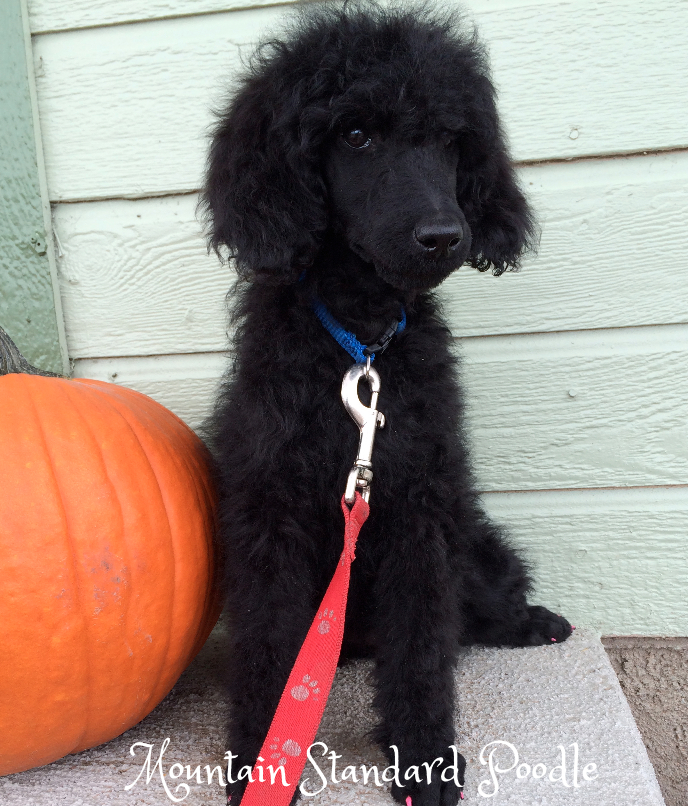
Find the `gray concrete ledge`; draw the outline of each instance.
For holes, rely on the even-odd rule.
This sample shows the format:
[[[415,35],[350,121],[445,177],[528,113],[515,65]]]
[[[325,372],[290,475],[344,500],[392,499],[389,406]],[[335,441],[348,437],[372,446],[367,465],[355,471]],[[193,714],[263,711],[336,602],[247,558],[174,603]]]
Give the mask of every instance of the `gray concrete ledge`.
[[[514,650],[479,649],[467,652],[456,675],[460,712],[457,716],[459,745],[468,762],[465,803],[507,806],[626,806],[630,803],[663,806],[664,802],[635,722],[598,636],[580,629],[568,642],[555,646]],[[204,784],[191,783],[189,795],[181,802],[201,806],[225,804],[220,786],[207,784],[204,766],[222,763],[224,702],[221,687],[223,653],[221,628],[216,628],[206,647],[162,704],[142,723],[110,743],[40,768],[0,779],[0,805],[5,806],[158,806],[171,802],[157,773],[147,785],[144,774],[130,791],[124,789],[140,774],[147,750],[140,748],[135,758],[128,753],[136,741],[154,745],[153,763],[157,759],[164,739],[171,738],[162,763],[167,773],[175,762],[193,769],[200,764]],[[369,665],[358,663],[339,670],[318,738],[343,757],[336,763],[339,777],[346,765],[388,766],[378,750],[369,745],[365,735],[375,721],[370,709]],[[317,806],[344,804],[363,806],[390,806],[392,801],[386,789],[377,789],[372,780],[368,784],[347,782],[328,785],[320,794],[302,801]],[[492,749],[494,766],[513,770],[496,775],[500,787],[496,791],[487,761]],[[173,796],[184,795],[174,787],[187,779],[186,768],[180,779],[165,778]],[[306,769],[313,790],[323,784],[309,765]],[[579,754],[576,779],[573,770],[575,751]],[[562,746],[567,761],[562,773]],[[330,776],[330,762],[322,768]]]

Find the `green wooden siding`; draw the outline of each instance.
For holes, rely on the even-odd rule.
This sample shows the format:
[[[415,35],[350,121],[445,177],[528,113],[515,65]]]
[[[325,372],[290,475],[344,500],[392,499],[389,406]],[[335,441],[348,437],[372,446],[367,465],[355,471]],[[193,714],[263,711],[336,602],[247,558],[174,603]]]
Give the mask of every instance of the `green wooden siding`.
[[[37,367],[64,373],[68,367],[66,348],[53,251],[49,208],[43,175],[30,54],[30,43],[23,0],[3,0],[0,4],[0,324],[11,336],[27,359]]]
[[[535,568],[535,600],[603,633],[688,636],[688,540],[688,285],[685,281],[688,242],[688,105],[684,99],[688,60],[688,1],[668,0],[651,6],[619,0],[448,0],[465,8],[489,49],[503,119],[520,174],[543,230],[539,252],[520,272],[497,278],[463,268],[442,285],[443,304],[453,333],[462,339],[468,423],[478,483],[489,515],[506,527]],[[45,157],[56,231],[64,254],[59,261],[62,298],[74,375],[114,382],[149,394],[196,427],[206,418],[227,360],[225,293],[234,280],[231,270],[207,254],[195,211],[213,115],[255,42],[279,28],[288,6],[260,0],[29,0]]]

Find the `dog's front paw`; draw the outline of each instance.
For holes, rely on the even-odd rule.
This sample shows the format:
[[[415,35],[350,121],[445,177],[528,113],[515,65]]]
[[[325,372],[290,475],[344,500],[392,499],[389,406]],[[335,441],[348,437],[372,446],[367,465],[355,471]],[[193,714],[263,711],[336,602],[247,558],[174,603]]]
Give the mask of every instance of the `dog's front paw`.
[[[416,765],[413,761],[405,766],[401,764],[399,776],[402,786],[392,783],[391,794],[395,801],[406,806],[456,806],[463,797],[466,762],[463,756],[448,748],[446,752],[437,758],[436,762]]]
[[[572,633],[573,628],[565,618],[552,612],[541,606],[528,606],[528,612],[529,618],[523,625],[521,629],[519,646],[534,646],[561,642],[566,640]]]

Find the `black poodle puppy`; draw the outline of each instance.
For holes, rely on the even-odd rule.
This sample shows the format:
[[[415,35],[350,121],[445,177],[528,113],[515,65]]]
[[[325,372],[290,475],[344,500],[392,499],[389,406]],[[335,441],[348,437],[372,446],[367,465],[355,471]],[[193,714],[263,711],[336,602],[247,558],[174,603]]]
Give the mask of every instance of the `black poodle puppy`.
[[[462,425],[462,401],[451,335],[431,290],[464,264],[499,274],[515,267],[535,232],[528,206],[517,184],[501,132],[485,55],[474,34],[465,34],[453,14],[419,8],[340,4],[305,10],[285,37],[263,44],[214,132],[204,197],[212,247],[233,257],[241,278],[236,289],[234,360],[223,384],[210,432],[220,471],[220,531],[226,555],[227,606],[231,617],[229,748],[242,766],[254,764],[291,668],[343,549],[341,499],[360,437],[339,396],[343,376],[354,360],[323,326],[314,309],[318,304],[364,345],[378,344],[374,366],[382,380],[379,407],[388,422],[376,435],[370,517],[361,532],[352,574],[342,658],[373,656],[379,726],[375,738],[387,754],[397,745],[401,770],[441,757],[450,762],[454,731],[453,671],[459,646],[473,644],[520,647],[566,640],[572,630],[565,618],[526,603],[530,582],[526,565],[482,511],[474,485]],[[454,781],[443,782],[435,766],[432,781],[391,787],[395,800],[415,806],[456,805],[460,793]],[[228,785],[233,804],[239,803],[246,781]],[[396,332],[384,354],[379,348],[384,333]]]

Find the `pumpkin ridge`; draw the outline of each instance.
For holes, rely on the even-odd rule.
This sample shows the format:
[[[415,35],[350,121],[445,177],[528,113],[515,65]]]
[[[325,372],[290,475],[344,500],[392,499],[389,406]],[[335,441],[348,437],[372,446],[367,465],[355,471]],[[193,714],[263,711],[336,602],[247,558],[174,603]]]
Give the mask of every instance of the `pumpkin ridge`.
[[[85,605],[85,598],[82,579],[79,572],[78,553],[70,527],[69,519],[62,495],[62,491],[46,432],[34,396],[34,382],[25,382],[25,389],[27,396],[31,403],[38,432],[40,433],[44,452],[48,460],[48,464],[57,494],[56,499],[62,514],[65,527],[65,536],[69,551],[71,565],[74,570],[77,610],[82,623],[82,631],[87,637],[86,666],[85,683],[87,706],[82,712],[84,723],[77,744],[67,753],[74,753],[81,744],[87,731],[93,696],[90,651],[93,641],[89,621],[84,615]]]
[[[183,434],[184,444],[192,450],[179,451],[175,454],[194,481],[193,494],[199,512],[213,513],[207,518],[206,524],[214,537],[215,531],[214,513],[215,509],[215,497],[214,490],[209,483],[196,447],[198,443],[208,455],[206,461],[209,468],[212,460],[208,449],[195,432],[177,415],[167,409],[171,419]],[[218,586],[219,576],[216,564],[216,545],[213,539],[206,547],[206,563],[211,572],[208,577],[204,597],[204,612],[207,616],[199,621],[192,643],[194,649],[189,655],[187,665],[195,657],[202,647],[218,617],[218,607],[222,601]],[[106,390],[108,395],[121,409],[121,414],[135,433],[136,427],[142,424],[136,419],[131,423],[128,417],[132,410],[131,405],[122,400],[116,392],[134,392],[143,406],[148,406],[152,399],[129,388],[109,384]],[[161,490],[164,501],[165,491],[161,484]]]
[[[184,466],[194,480],[193,492],[197,505],[202,500],[198,482],[200,480],[206,507],[199,511],[214,512],[215,497],[198,460],[194,443],[201,440],[196,433],[177,415],[165,409],[171,415],[170,420],[183,432],[185,445],[192,449],[175,452],[175,456]],[[207,638],[209,631],[208,626],[212,618],[211,630],[217,619],[215,608],[208,607],[217,597],[217,573],[212,571],[215,561],[215,545],[212,541],[206,548],[207,566],[212,570],[207,580],[204,601],[204,611],[206,618],[200,620],[193,641],[193,652],[188,656],[187,665],[194,658]],[[132,422],[129,417],[133,407],[119,396],[123,393],[128,397],[132,392],[144,408],[148,407],[152,401],[155,406],[162,405],[147,396],[128,388],[109,384],[103,390],[113,406],[127,423],[145,453],[145,449],[136,431],[137,427],[144,427],[136,417]],[[164,506],[168,517],[170,537],[173,553],[176,549],[169,517],[168,507]],[[165,487],[158,482],[162,500],[165,502]],[[169,657],[171,641],[168,639],[166,661]],[[175,599],[177,590],[176,581],[176,569],[177,565],[175,560]],[[171,687],[162,694],[161,700],[171,691]],[[150,463],[157,482],[158,478],[152,462]],[[173,631],[173,622],[170,618],[170,637]],[[201,442],[204,450],[208,450],[206,445]]]
[[[100,449],[97,437],[93,429],[89,418],[82,408],[83,398],[73,387],[71,383],[64,386],[65,394],[73,408],[78,415],[86,432],[90,435],[93,443],[98,449],[93,452],[102,466],[104,476],[108,482],[120,513],[119,524],[118,544],[123,547],[123,552],[126,556],[126,566],[131,568],[131,551],[124,537],[125,529],[124,523],[125,519],[120,492],[117,484],[113,480],[104,457]],[[130,630],[126,629],[130,623],[131,597],[128,590],[125,594],[124,622],[125,628],[124,632],[127,636]],[[87,723],[74,752],[84,749],[84,738],[89,735],[91,726]],[[89,667],[89,692],[91,691],[90,682],[91,676]],[[89,717],[92,711],[89,707],[88,711]],[[98,396],[98,401],[103,396]]]
[[[220,565],[217,561],[217,546],[214,538],[216,533],[215,514],[215,497],[214,490],[208,482],[208,478],[199,459],[197,451],[179,453],[180,458],[189,472],[189,476],[197,482],[194,486],[194,495],[199,511],[212,513],[209,531],[213,534],[213,540],[208,547],[208,561],[214,570],[206,588],[204,600],[204,611],[209,617],[199,622],[193,643],[194,649],[190,659],[191,661],[201,649],[209,633],[208,624],[210,618],[214,619],[211,629],[217,619],[214,615],[218,601],[222,602],[219,583],[219,571]],[[178,416],[171,412],[182,428],[185,438],[198,441],[207,454],[206,463],[207,467],[211,467],[212,459],[209,449],[193,430]]]
[[[194,649],[189,658],[189,662],[198,654],[218,618],[218,608],[222,604],[220,563],[218,562],[217,547],[214,537],[216,532],[215,507],[216,501],[215,486],[211,484],[208,472],[212,465],[212,456],[207,446],[184,420],[172,411],[165,409],[170,422],[176,425],[183,436],[184,445],[190,449],[175,453],[177,458],[181,461],[195,482],[193,489],[195,499],[197,504],[202,501],[204,505],[199,511],[210,513],[206,521],[213,538],[206,547],[207,562],[212,572],[207,581],[204,602],[206,618],[199,621],[194,642]],[[153,399],[134,389],[116,384],[108,384],[102,387],[102,381],[96,381],[86,378],[75,379],[85,385],[98,385],[120,409],[123,417],[129,422],[127,414],[132,412],[131,399],[137,400],[144,408],[150,406],[151,402],[157,406],[161,405]],[[199,457],[198,445],[206,455],[203,460]],[[134,425],[141,425],[140,421],[134,417]]]
[[[201,470],[195,454],[191,455],[186,452],[178,454],[188,472],[190,477],[196,481],[200,479],[203,485],[202,490],[197,482],[193,487],[193,491],[198,511],[213,511],[213,499],[205,485],[205,477]],[[195,655],[201,648],[198,643],[206,630],[208,620],[203,620],[198,622],[198,627],[193,641],[194,653],[190,660],[192,660]],[[208,613],[212,612],[211,605],[214,593],[214,585],[207,584],[204,599],[204,612]],[[215,548],[214,543],[208,547],[209,560],[213,563],[215,557]],[[197,436],[182,419],[178,418],[181,425],[185,426],[185,438],[187,435],[186,431],[190,431],[193,436]],[[206,507],[200,507],[202,494]]]
[[[170,610],[173,615],[177,599],[177,555],[169,513],[166,503],[164,490],[154,464],[149,455],[133,424],[126,415],[128,409],[117,396],[110,394],[110,390],[99,385],[94,388],[103,394],[99,396],[123,421],[134,438],[147,462],[155,481],[167,522],[167,532],[172,555],[172,564],[173,574]],[[174,629],[173,618],[169,618],[167,636],[160,666],[161,670],[168,669],[170,665],[170,649],[172,642],[172,634]],[[171,687],[160,697],[158,688],[153,688],[143,708],[139,710],[146,715],[150,712],[150,703],[154,701],[160,702],[171,689]],[[147,405],[151,399],[143,395],[143,405]],[[128,388],[122,387],[128,392]],[[156,406],[161,405],[154,402]]]
[[[212,538],[210,546],[212,575],[207,586],[204,601],[204,611],[212,618],[218,604],[218,597],[222,603],[222,594],[217,595],[221,589],[219,582],[219,572],[220,566],[216,537],[217,531],[214,515],[215,509],[215,499],[214,492],[207,483],[206,474],[199,472],[200,468],[196,467],[194,477],[201,480],[200,490],[197,488],[197,500],[201,501],[201,494],[205,505],[200,511],[211,512],[209,528]],[[207,637],[207,631],[208,617],[199,623],[196,635],[194,639],[194,657],[200,650]],[[197,466],[196,456],[193,463]],[[209,456],[209,465],[211,460]]]

